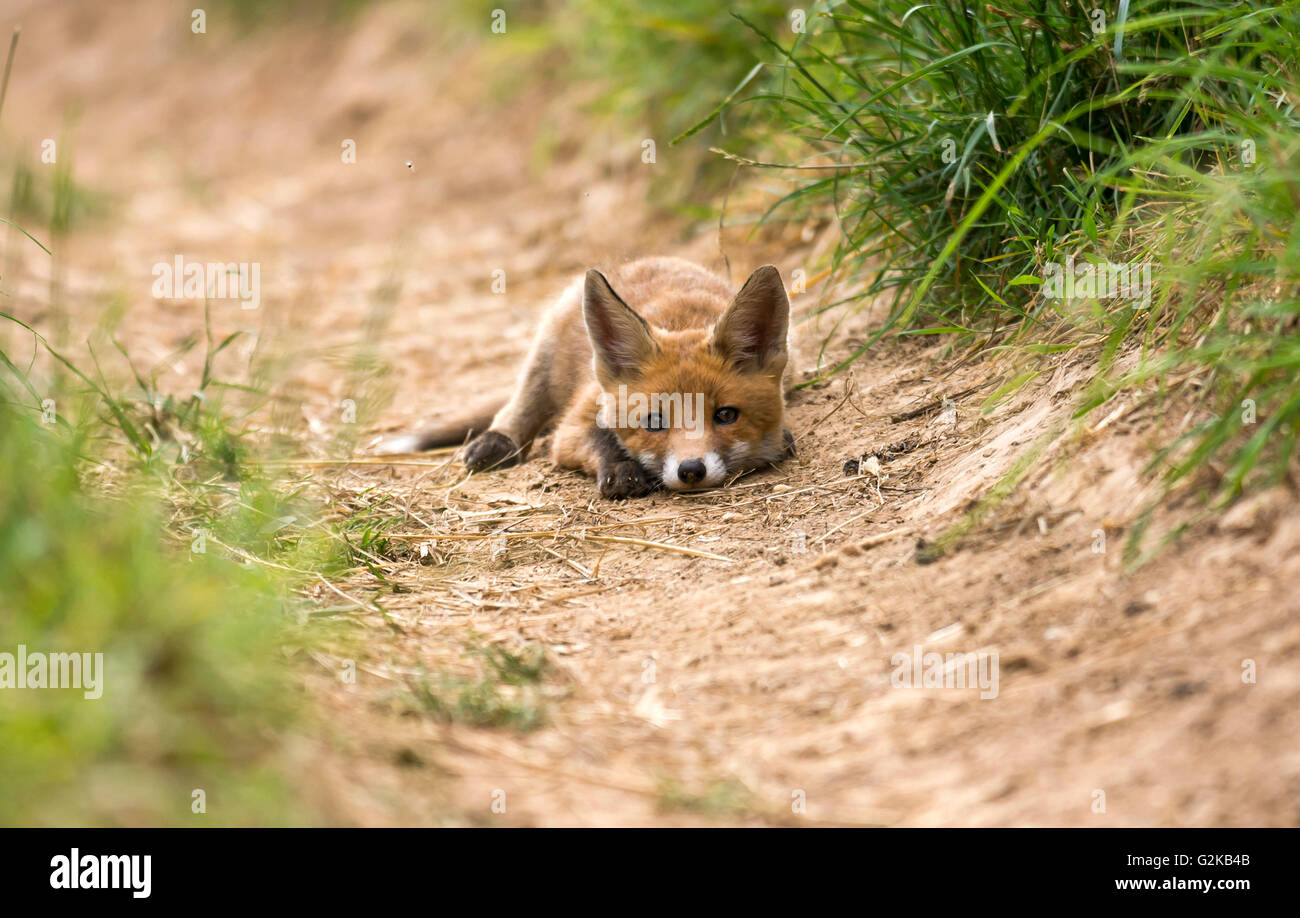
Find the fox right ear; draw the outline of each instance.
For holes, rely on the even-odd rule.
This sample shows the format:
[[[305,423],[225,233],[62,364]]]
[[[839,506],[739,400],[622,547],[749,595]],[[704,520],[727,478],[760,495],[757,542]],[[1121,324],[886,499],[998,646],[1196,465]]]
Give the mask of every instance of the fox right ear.
[[[743,286],[714,328],[713,347],[738,365],[756,368],[774,367],[784,368],[786,357],[790,304],[778,270],[770,264],[756,269]]]
[[[641,367],[658,350],[647,323],[622,300],[599,271],[589,270],[586,276],[583,298],[583,315],[588,335],[595,357],[595,368],[598,379],[603,382],[625,376]]]

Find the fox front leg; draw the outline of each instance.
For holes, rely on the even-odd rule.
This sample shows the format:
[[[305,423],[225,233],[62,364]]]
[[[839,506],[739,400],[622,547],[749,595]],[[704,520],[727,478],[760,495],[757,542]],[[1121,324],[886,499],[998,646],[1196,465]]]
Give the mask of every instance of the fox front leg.
[[[582,470],[595,478],[600,496],[606,499],[622,499],[645,496],[658,488],[660,481],[630,457],[613,431],[596,426],[562,425],[556,432],[553,447],[553,456],[558,466]]]
[[[614,433],[607,429],[593,428],[589,435],[597,459],[596,478],[600,495],[607,499],[623,499],[645,496],[656,489],[658,482],[647,473],[640,463],[629,457]]]

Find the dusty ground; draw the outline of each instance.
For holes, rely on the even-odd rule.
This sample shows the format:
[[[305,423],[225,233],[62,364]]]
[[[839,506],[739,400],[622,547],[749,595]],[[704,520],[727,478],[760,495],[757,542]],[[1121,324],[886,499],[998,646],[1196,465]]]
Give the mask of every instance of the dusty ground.
[[[989,415],[979,411],[1001,367],[966,361],[916,343],[885,342],[833,383],[791,397],[799,460],[710,496],[658,496],[618,506],[595,500],[592,485],[537,458],[517,469],[467,479],[448,457],[320,469],[336,496],[355,505],[389,497],[405,516],[390,533],[398,544],[430,543],[426,557],[397,551],[385,570],[397,593],[363,572],[336,586],[363,603],[377,595],[388,613],[350,612],[362,635],[357,684],[340,683],[335,655],[302,662],[302,679],[327,716],[299,750],[331,821],[362,824],[1293,825],[1300,821],[1300,598],[1300,523],[1293,494],[1274,492],[1236,508],[1218,524],[1195,523],[1183,539],[1134,574],[1125,574],[1120,549],[1150,486],[1140,475],[1152,431],[1187,423],[1190,401],[1132,401],[1102,408],[1080,436],[1050,450],[984,526],[935,564],[917,563],[917,546],[953,525],[1045,430],[1067,417],[1092,354],[1067,356]],[[218,332],[249,326],[302,345],[294,377],[309,427],[322,443],[338,435],[340,402],[378,397],[347,368],[366,341],[390,365],[395,398],[360,438],[360,445],[507,386],[539,312],[574,272],[653,252],[681,254],[742,277],[766,260],[790,274],[815,262],[826,227],[789,227],[760,238],[656,215],[645,202],[652,170],[676,167],[665,143],[654,166],[641,163],[638,132],[595,129],[571,108],[583,89],[557,90],[543,70],[519,77],[490,45],[454,39],[412,6],[381,7],[342,29],[306,27],[238,36],[210,10],[207,36],[191,34],[187,4],[5,4],[0,31],[21,20],[25,32],[3,116],[6,144],[30,151],[62,132],[75,105],[76,178],[109,193],[111,216],[65,239],[57,264],[72,329],[95,320],[115,293],[127,304],[120,335],[133,351],[159,360],[202,320],[195,303],[150,298],[151,265],[172,257],[262,263],[262,308],[254,313],[228,303],[213,311]],[[532,731],[444,724],[397,701],[421,670],[464,669],[467,643],[545,647],[544,726]],[[998,690],[893,688],[891,656],[918,647],[943,653],[998,653]],[[5,285],[20,317],[49,323],[50,261],[27,249]],[[840,360],[871,326],[868,314],[849,320],[827,353]],[[881,452],[880,475],[845,476],[844,460]],[[1166,512],[1162,526],[1195,516],[1190,499]],[[343,139],[357,140],[357,163],[340,162]],[[179,390],[197,369],[183,360],[173,372]],[[505,271],[506,294],[491,292],[495,270]],[[947,395],[956,410],[919,411]],[[797,311],[814,304],[816,290],[793,299]],[[742,179],[739,198],[767,193]]]

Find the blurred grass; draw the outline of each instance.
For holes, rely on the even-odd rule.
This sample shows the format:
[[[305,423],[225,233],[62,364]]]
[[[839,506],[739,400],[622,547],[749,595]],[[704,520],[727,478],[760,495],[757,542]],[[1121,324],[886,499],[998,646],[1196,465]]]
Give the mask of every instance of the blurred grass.
[[[355,569],[367,547],[350,542],[351,516],[338,517],[311,476],[268,470],[261,460],[301,444],[289,431],[268,437],[266,416],[287,411],[271,386],[279,360],[253,348],[243,382],[224,379],[217,374],[218,359],[243,333],[216,339],[208,326],[154,366],[141,369],[104,324],[84,342],[89,364],[81,365],[20,320],[0,312],[0,320],[31,342],[31,352],[20,357],[0,348],[0,456],[11,471],[0,491],[0,650],[14,654],[20,643],[32,651],[103,653],[107,672],[103,700],[91,701],[72,691],[0,691],[0,743],[10,752],[0,767],[0,784],[15,791],[0,802],[0,825],[270,825],[310,823],[319,817],[312,788],[296,788],[283,739],[313,719],[289,661],[327,641],[348,646],[335,625],[315,618],[304,587]],[[203,358],[198,386],[184,396],[161,390],[157,372],[202,344]],[[197,788],[207,793],[207,813],[190,813],[190,794]]]
[[[212,9],[229,11],[243,27],[249,28],[276,23],[301,22],[306,19],[345,21],[368,6],[376,5],[387,0],[220,0],[212,5]]]
[[[670,776],[660,779],[655,806],[661,812],[678,812],[713,818],[739,819],[752,814],[757,806],[754,796],[739,780],[730,777],[711,781],[699,792],[692,792],[686,789],[680,781]]]
[[[126,485],[108,497],[85,468],[94,426],[76,421],[47,426],[6,379],[0,385],[0,460],[6,469],[0,499],[0,651],[103,653],[103,697],[89,701],[76,689],[0,689],[0,825],[206,825],[279,824],[310,819],[277,763],[277,734],[292,723],[297,706],[281,652],[296,639],[285,615],[285,582],[266,568],[235,563],[214,550],[199,553],[169,524],[169,508],[146,489]],[[206,815],[191,812],[193,790],[206,792]]]
[[[656,145],[655,195],[658,203],[686,212],[707,213],[706,201],[724,188],[735,167],[708,154],[709,147],[728,139],[748,151],[763,141],[753,121],[748,122],[749,135],[733,136],[725,113],[712,120],[707,128],[682,145],[672,141],[707,115],[717,104],[705,87],[736,87],[758,76],[758,49],[730,15],[731,5],[702,0],[575,0],[553,18],[556,40],[565,47],[571,69],[568,79],[589,80],[602,88],[592,111],[616,119],[622,126],[643,128]],[[762,1],[746,3],[746,14],[765,29],[778,30],[787,26],[788,5]]]
[[[488,93],[495,102],[508,103],[519,96],[521,81],[555,88],[552,115],[564,133],[578,122],[585,146],[578,155],[594,164],[617,163],[628,169],[650,168],[651,206],[693,217],[713,216],[713,199],[725,189],[736,168],[710,154],[709,146],[729,137],[727,118],[719,118],[685,144],[673,145],[674,138],[714,109],[713,87],[741,83],[758,62],[757,49],[729,16],[727,5],[701,0],[530,0],[512,5],[456,3],[444,9],[447,23],[488,56],[499,79]],[[529,158],[540,179],[555,158],[573,153],[567,144],[543,130]],[[750,5],[753,17],[778,28],[790,12],[782,4],[761,0]],[[505,34],[491,33],[493,8],[506,10]],[[645,140],[655,142],[655,162],[643,163]],[[731,138],[750,146],[753,139]]]
[[[35,169],[29,160],[19,157],[15,161],[10,186],[9,213],[14,221],[26,227],[49,227],[52,235],[64,234],[87,219],[105,215],[108,206],[103,196],[76,182],[64,159],[62,164],[57,160],[52,169]],[[60,146],[60,155],[69,156],[70,151]]]
[[[323,523],[318,500],[261,472],[246,420],[271,400],[260,369],[250,357],[249,380],[237,384],[217,378],[216,360],[242,333],[215,340],[209,324],[154,367],[140,368],[110,331],[124,305],[113,301],[74,359],[25,323],[0,310],[0,459],[7,472],[0,484],[0,653],[102,653],[101,698],[74,688],[0,688],[0,825],[275,825],[317,822],[318,804],[296,788],[284,740],[306,716],[287,658],[313,641],[297,623],[307,604],[296,592],[310,572],[340,570],[350,564],[346,543]],[[57,170],[47,184],[20,161],[15,164],[10,213],[48,226],[50,247],[15,221],[10,221],[9,246],[32,246],[54,261],[65,237],[91,208],[73,178],[71,147],[61,143]],[[161,391],[159,370],[202,345],[201,380],[187,396]],[[44,322],[68,338],[67,318],[58,308],[57,263],[51,271],[51,307]]]
[[[448,673],[432,674],[426,673],[410,682],[398,700],[402,711],[409,714],[428,714],[443,722],[454,722],[483,727],[501,727],[527,732],[543,726],[546,721],[546,695],[542,682],[550,668],[542,646],[534,645],[515,653],[497,645],[471,643],[467,653],[477,661],[477,672],[470,677]]]

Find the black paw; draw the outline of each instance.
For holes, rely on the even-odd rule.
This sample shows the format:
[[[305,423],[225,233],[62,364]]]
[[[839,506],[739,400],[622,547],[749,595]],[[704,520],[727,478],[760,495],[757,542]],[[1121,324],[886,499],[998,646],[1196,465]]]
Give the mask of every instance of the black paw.
[[[476,472],[497,468],[506,468],[517,464],[520,460],[520,447],[508,436],[496,431],[488,430],[478,435],[469,443],[464,452],[463,461],[468,470]]]
[[[608,499],[621,499],[644,496],[654,490],[655,483],[639,463],[631,460],[624,460],[603,466],[598,477],[598,486],[601,497]]]
[[[782,431],[785,450],[784,457],[788,459],[796,457],[797,453],[794,437],[788,429]]]

